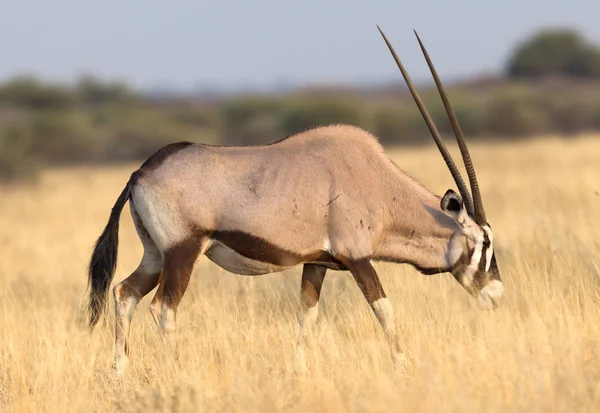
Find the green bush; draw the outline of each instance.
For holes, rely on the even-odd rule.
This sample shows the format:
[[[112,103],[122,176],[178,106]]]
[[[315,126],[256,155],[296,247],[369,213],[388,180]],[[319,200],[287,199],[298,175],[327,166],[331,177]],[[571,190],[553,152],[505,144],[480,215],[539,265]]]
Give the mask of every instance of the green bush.
[[[356,126],[368,128],[368,118],[363,107],[357,99],[337,99],[329,97],[328,98],[312,99],[303,98],[287,103],[281,117],[281,127],[284,134],[288,135],[297,133],[310,128],[332,124],[351,124]]]
[[[69,90],[56,85],[44,84],[30,77],[19,77],[11,80],[0,87],[0,103],[7,105],[34,110],[55,109],[61,109],[73,106],[75,102],[75,95]]]
[[[268,114],[260,114],[246,120],[239,128],[238,145],[246,146],[255,145],[263,145],[282,138],[280,131],[278,120],[276,117]]]
[[[486,114],[484,105],[476,98],[462,91],[449,89],[447,91],[451,106],[455,114],[461,128],[465,136],[477,136],[484,132],[486,121]],[[454,136],[454,132],[452,128],[450,120],[443,103],[436,89],[424,96],[425,103],[437,128],[441,134]]]
[[[18,120],[4,123],[0,135],[0,182],[10,182],[18,180],[30,180],[36,178],[41,166],[41,162],[34,154],[32,149],[34,145],[29,125],[25,122]]]
[[[255,118],[266,115],[277,116],[281,109],[281,105],[278,99],[267,97],[253,97],[235,98],[222,104],[220,108],[222,127],[222,140],[224,144],[231,145],[238,145],[243,141],[241,136],[244,132],[244,128]]]
[[[30,129],[33,142],[32,152],[39,158],[43,158],[45,161],[57,164],[63,164],[82,161],[93,161],[102,144],[96,138],[96,130],[92,128],[75,112],[50,112],[46,111],[34,114],[30,121]]]
[[[550,132],[552,124],[548,111],[544,109],[545,102],[541,99],[536,94],[522,89],[509,89],[492,98],[485,115],[485,129],[489,134],[509,138],[523,137]]]
[[[217,131],[221,128],[221,123],[218,111],[213,108],[197,105],[188,107],[175,109],[167,111],[173,121],[182,125],[202,129],[209,129]]]
[[[78,99],[83,103],[92,105],[109,103],[130,101],[134,99],[135,95],[124,83],[118,82],[103,82],[91,76],[83,76],[77,83],[75,89],[75,93]]]
[[[520,44],[514,51],[507,64],[507,75],[511,78],[537,78],[549,76],[562,76],[592,78],[600,79],[600,49],[594,45],[590,44],[575,30],[563,28],[548,28],[538,32]]]
[[[220,101],[144,98],[119,85],[83,79],[71,90],[25,78],[16,78],[0,86],[0,180],[14,180],[21,176],[32,178],[40,168],[50,165],[82,162],[141,161],[166,144],[183,140],[213,144],[238,145],[262,145],[315,126],[339,123],[355,125],[371,131],[385,145],[430,144],[431,138],[419,111],[408,93],[391,98],[389,93],[310,92],[273,96],[248,96]],[[469,139],[515,139],[540,134],[552,133],[573,134],[600,129],[600,82],[563,79],[541,82],[535,81],[498,83],[483,86],[476,84],[448,87],[448,93],[462,129]],[[441,134],[449,135],[453,133],[442,103],[434,85],[420,92]]]
[[[552,121],[552,129],[557,132],[562,134],[569,135],[580,133],[594,129],[594,108],[590,105],[574,99],[561,99],[552,103],[550,110],[550,118]]]
[[[410,143],[416,143],[420,141],[421,136],[424,132],[419,126],[423,122],[420,114],[413,114],[405,107],[396,103],[391,104],[386,104],[378,105],[372,110],[371,117],[372,131],[379,139],[383,145],[400,145]]]

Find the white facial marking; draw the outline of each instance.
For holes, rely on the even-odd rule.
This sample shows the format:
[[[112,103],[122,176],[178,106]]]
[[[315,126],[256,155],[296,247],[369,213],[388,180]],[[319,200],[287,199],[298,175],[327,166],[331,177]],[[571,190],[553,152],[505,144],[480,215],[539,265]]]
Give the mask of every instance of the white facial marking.
[[[450,240],[448,244],[448,248],[446,252],[446,260],[448,267],[452,266],[460,259],[463,254],[464,250],[464,246],[462,242],[462,236],[453,236]]]
[[[389,334],[391,333],[395,333],[395,329],[394,316],[393,309],[390,301],[386,298],[381,298],[372,303],[372,307],[377,318],[380,322],[383,328],[385,333]]]
[[[482,230],[476,225],[472,225],[474,226],[467,227],[463,229],[465,235],[473,241],[475,245],[473,253],[470,261],[462,276],[465,286],[473,284],[472,283],[474,275],[478,268],[479,263],[482,257],[482,254],[484,238]]]

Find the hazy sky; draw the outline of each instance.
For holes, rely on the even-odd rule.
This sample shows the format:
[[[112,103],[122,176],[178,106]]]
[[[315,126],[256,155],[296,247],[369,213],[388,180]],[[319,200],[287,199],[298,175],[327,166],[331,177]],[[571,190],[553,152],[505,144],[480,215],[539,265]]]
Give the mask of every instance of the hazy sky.
[[[463,76],[486,70],[499,70],[516,41],[543,25],[566,25],[578,28],[589,39],[600,42],[597,0],[438,0],[434,1],[368,0],[304,0],[300,1],[264,0],[195,0],[164,1],[150,0],[104,0],[93,3],[79,0],[2,0],[0,11],[0,80],[24,71],[54,80],[69,81],[82,72],[90,72],[102,77],[123,79],[140,88],[164,86],[188,89],[199,85],[230,88],[239,86],[266,87],[280,81],[303,85],[308,82],[382,82],[401,78],[376,28],[378,23],[389,37],[414,79],[422,79],[429,74],[411,30],[416,28],[429,50],[442,78]]]

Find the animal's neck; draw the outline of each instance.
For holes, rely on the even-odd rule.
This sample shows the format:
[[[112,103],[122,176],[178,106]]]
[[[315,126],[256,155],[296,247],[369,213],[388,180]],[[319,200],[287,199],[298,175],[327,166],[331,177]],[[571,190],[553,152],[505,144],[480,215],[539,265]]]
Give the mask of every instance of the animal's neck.
[[[374,250],[374,260],[407,263],[411,264],[424,273],[428,274],[449,271],[462,254],[462,251],[449,251],[450,245],[457,245],[449,241],[458,228],[457,223],[440,209],[440,198],[410,178],[404,175],[400,175],[392,201],[393,209],[388,216],[388,221]]]

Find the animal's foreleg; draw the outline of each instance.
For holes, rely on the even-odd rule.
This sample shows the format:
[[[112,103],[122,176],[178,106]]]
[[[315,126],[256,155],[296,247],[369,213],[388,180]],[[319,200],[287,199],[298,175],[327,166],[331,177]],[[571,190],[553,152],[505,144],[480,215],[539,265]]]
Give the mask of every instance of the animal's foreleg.
[[[299,331],[295,355],[295,370],[298,372],[303,372],[307,370],[305,353],[304,342],[311,328],[315,323],[318,317],[318,308],[321,289],[327,268],[323,266],[311,264],[305,264],[303,268],[300,298],[301,306],[298,318]]]
[[[405,358],[401,349],[395,326],[395,319],[392,306],[384,291],[378,276],[375,270],[369,260],[366,259],[347,264],[359,287],[373,311],[383,329],[388,342],[391,354],[394,361],[400,361]]]

